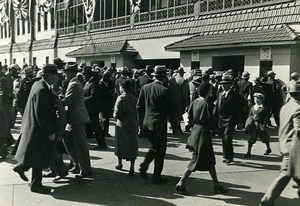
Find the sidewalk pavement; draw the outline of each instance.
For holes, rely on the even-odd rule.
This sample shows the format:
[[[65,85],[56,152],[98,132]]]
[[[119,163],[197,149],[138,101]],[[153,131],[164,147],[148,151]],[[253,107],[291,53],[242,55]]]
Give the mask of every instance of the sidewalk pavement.
[[[252,157],[248,159],[244,159],[244,155],[247,149],[247,136],[241,132],[235,132],[234,137],[235,161],[233,165],[227,165],[222,162],[222,142],[217,136],[213,138],[213,142],[217,165],[216,165],[219,181],[231,190],[225,195],[215,195],[213,191],[213,186],[208,172],[196,172],[192,174],[186,185],[188,191],[192,193],[192,196],[182,196],[174,193],[174,188],[184,170],[189,162],[191,155],[185,148],[186,141],[189,134],[186,133],[176,137],[169,133],[168,138],[168,145],[163,174],[168,179],[167,183],[160,185],[153,185],[151,182],[151,176],[153,172],[153,162],[148,170],[149,176],[148,180],[145,180],[140,177],[138,172],[139,166],[148,150],[149,144],[147,138],[139,138],[139,156],[136,161],[135,171],[137,172],[133,178],[128,175],[129,166],[130,162],[123,162],[123,170],[119,171],[114,168],[117,164],[117,159],[114,153],[114,128],[113,121],[110,130],[111,137],[106,138],[108,143],[109,149],[100,151],[90,150],[91,162],[93,169],[93,177],[85,180],[81,185],[77,181],[72,173],[57,183],[53,183],[52,178],[43,178],[43,184],[52,188],[52,193],[47,195],[39,194],[30,192],[27,182],[22,181],[19,177],[12,169],[17,162],[9,154],[7,160],[0,162],[0,206],[65,206],[70,205],[74,206],[79,205],[85,206],[90,205],[101,205],[114,206],[125,205],[131,206],[136,205],[151,206],[156,205],[169,206],[173,205],[202,206],[226,206],[231,205],[258,206],[260,200],[264,193],[278,173],[280,166],[281,159],[278,150],[277,129],[270,129],[272,153],[267,156],[263,155],[265,149],[265,145],[259,141],[254,146],[252,150]],[[296,206],[300,205],[300,201],[297,195],[297,190],[292,188],[293,181],[291,181],[278,200],[275,205],[286,206]],[[89,143],[91,147],[97,145],[94,139],[88,139]],[[13,130],[12,132],[15,139],[17,138],[18,130]],[[31,178],[31,170],[25,174]],[[67,155],[64,162],[69,163]]]

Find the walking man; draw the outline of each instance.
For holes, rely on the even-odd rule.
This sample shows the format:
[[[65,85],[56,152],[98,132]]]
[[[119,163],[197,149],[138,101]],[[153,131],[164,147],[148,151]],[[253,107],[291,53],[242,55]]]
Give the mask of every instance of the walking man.
[[[280,152],[282,156],[282,162],[281,166],[280,173],[273,181],[273,182],[261,200],[261,206],[274,206],[274,201],[278,198],[289,182],[292,177],[299,186],[300,182],[300,81],[294,83],[289,86],[287,91],[291,95],[291,99],[281,108],[280,115],[280,121],[278,134],[279,140],[279,146]],[[300,190],[298,187],[298,195],[300,199]]]
[[[167,78],[167,71],[165,66],[158,65],[154,69],[154,73],[153,73],[155,80],[154,82],[144,85],[141,90],[137,105],[137,109],[139,114],[144,115],[143,124],[146,131],[146,134],[151,144],[151,147],[148,152],[143,162],[140,167],[140,172],[142,177],[146,179],[147,177],[146,172],[150,163],[154,160],[154,172],[152,182],[154,184],[160,184],[166,182],[166,179],[162,178],[161,173],[163,169],[165,154],[166,154],[167,140],[167,117],[169,112],[170,104],[170,96],[169,89],[163,85]]]
[[[56,82],[57,76],[57,69],[56,65],[47,64],[42,69],[42,79],[34,84],[29,95],[29,99],[23,115],[20,143],[19,143],[15,158],[18,162],[18,164],[13,170],[18,173],[23,180],[28,181],[28,180],[24,173],[26,171],[30,168],[32,168],[32,176],[30,188],[32,192],[41,193],[50,193],[52,189],[42,186],[42,169],[50,167],[49,166],[53,142],[55,139],[55,134],[57,126],[57,119],[55,105],[55,100],[50,87]]]

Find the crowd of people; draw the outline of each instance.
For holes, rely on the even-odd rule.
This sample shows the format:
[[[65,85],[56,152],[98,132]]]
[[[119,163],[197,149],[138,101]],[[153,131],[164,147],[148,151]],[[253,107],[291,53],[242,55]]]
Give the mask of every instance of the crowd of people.
[[[65,62],[59,58],[55,58],[52,64],[46,64],[41,69],[24,64],[22,68],[15,64],[1,67],[0,76],[0,159],[6,159],[7,148],[15,142],[10,132],[14,126],[18,111],[22,116],[22,125],[19,137],[12,152],[18,163],[13,169],[23,180],[28,181],[25,172],[32,167],[32,175],[30,187],[32,192],[49,193],[50,189],[42,185],[42,177],[53,177],[55,181],[67,176],[69,172],[76,173],[76,178],[91,177],[92,173],[87,138],[95,138],[98,144],[91,149],[100,150],[107,149],[105,137],[110,136],[109,131],[110,118],[115,118],[115,154],[119,162],[115,168],[119,170],[123,169],[122,159],[131,161],[129,175],[135,176],[135,160],[138,155],[138,138],[147,137],[151,145],[140,166],[139,171],[142,178],[148,179],[147,171],[150,163],[154,160],[153,184],[163,184],[168,180],[161,175],[167,148],[167,139],[168,121],[174,135],[180,135],[183,131],[191,133],[186,146],[192,153],[192,158],[175,188],[176,192],[183,195],[191,194],[186,190],[185,184],[190,174],[195,171],[209,171],[213,181],[213,191],[217,194],[226,194],[229,190],[219,183],[215,166],[216,164],[211,136],[216,133],[222,140],[223,162],[229,166],[234,161],[233,134],[238,129],[249,135],[248,149],[245,153],[245,158],[251,158],[251,148],[258,138],[267,145],[264,155],[268,155],[272,152],[267,127],[279,127],[279,140],[285,166],[278,180],[284,188],[292,176],[299,186],[299,149],[293,145],[299,145],[300,128],[299,97],[300,92],[299,81],[299,74],[295,72],[291,74],[291,81],[285,85],[277,79],[275,71],[268,71],[263,77],[255,77],[253,82],[249,81],[250,73],[246,71],[238,73],[230,69],[225,71],[215,71],[210,68],[205,70],[195,69],[186,79],[184,68],[168,69],[163,65],[147,66],[143,69],[129,69],[125,67],[117,71],[114,67],[101,68],[97,65],[88,66],[83,62],[79,65],[75,62]],[[272,205],[281,192],[278,192],[278,184],[275,183],[262,199],[261,205]],[[68,169],[63,160],[63,153],[69,155],[71,161]],[[42,169],[51,167],[49,174],[43,174]],[[287,109],[290,104],[296,110],[291,112]],[[276,125],[272,125],[270,119],[273,115]],[[181,121],[184,119],[185,127],[181,128]]]

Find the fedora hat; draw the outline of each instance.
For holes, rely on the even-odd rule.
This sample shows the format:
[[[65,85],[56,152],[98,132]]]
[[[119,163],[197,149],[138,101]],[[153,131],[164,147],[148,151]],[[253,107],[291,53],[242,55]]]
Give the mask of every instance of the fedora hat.
[[[214,72],[212,68],[209,68],[205,70],[204,73],[205,75],[209,75],[214,74]]]
[[[183,67],[179,67],[176,71],[176,73],[185,73],[184,68]]]
[[[33,68],[30,66],[28,66],[24,68],[24,74],[27,75],[32,75],[33,73]]]
[[[194,73],[194,76],[201,76],[202,74],[202,70],[200,69],[196,69],[192,71],[194,71],[193,75]]]
[[[100,68],[99,67],[95,67],[91,69],[92,74],[95,75],[99,75],[100,71]]]
[[[250,73],[248,71],[244,71],[242,74],[242,78],[245,79],[249,77],[250,77]]]
[[[123,74],[129,74],[130,72],[128,68],[127,67],[123,67],[120,69],[120,73]]]
[[[56,65],[65,65],[66,64],[63,60],[62,61],[60,57],[57,57],[53,59],[53,63]]]
[[[43,76],[49,75],[53,75],[58,74],[58,69],[56,65],[54,64],[47,64],[43,66],[40,74]]]
[[[296,82],[292,82],[288,87],[287,92],[290,93],[299,93],[300,91],[300,81],[294,81]]]
[[[165,65],[156,65],[154,68],[154,72],[151,74],[154,76],[163,76],[167,75],[167,70]]]
[[[298,72],[294,72],[291,74],[291,78],[295,78],[299,77],[299,73]]]
[[[64,71],[71,71],[78,72],[78,66],[76,62],[67,62],[65,65]]]
[[[276,75],[276,73],[272,70],[267,72],[267,76]]]
[[[150,65],[146,65],[145,70],[143,70],[147,73],[153,73],[154,71],[152,66]]]
[[[92,73],[92,67],[88,66],[84,66],[86,67],[83,67],[82,74],[87,75],[91,75]]]
[[[259,92],[255,93],[254,92],[253,97],[255,97],[259,98],[264,99],[264,95],[261,93],[257,93]]]
[[[192,80],[192,83],[199,85],[200,85],[202,81],[202,77],[200,76],[194,76]]]
[[[261,81],[260,77],[255,77],[253,81],[256,82],[260,82]]]
[[[222,76],[222,78],[220,82],[219,83],[219,84],[232,83],[233,83],[233,76],[227,73],[224,73]]]

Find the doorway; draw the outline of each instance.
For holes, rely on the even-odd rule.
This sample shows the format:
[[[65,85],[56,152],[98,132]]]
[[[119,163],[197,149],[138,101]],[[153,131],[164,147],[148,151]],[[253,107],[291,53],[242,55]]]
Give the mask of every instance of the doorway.
[[[245,57],[243,56],[223,56],[221,57],[213,57],[212,60],[212,67],[214,71],[225,71],[231,69],[233,70],[234,75],[236,75],[240,74],[244,71],[244,67]]]

